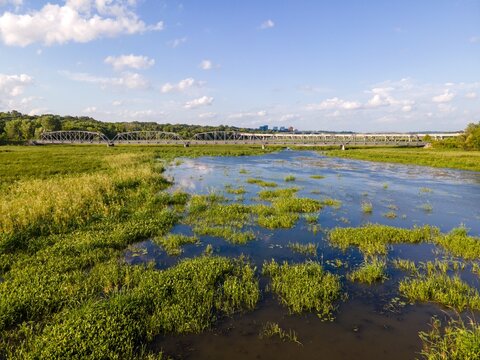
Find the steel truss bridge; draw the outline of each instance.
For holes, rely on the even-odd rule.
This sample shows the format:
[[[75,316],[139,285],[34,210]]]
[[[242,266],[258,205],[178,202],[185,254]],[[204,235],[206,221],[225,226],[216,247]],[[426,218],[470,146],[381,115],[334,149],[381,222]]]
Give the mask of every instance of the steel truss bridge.
[[[111,140],[105,135],[99,132],[79,131],[55,131],[42,133],[40,139],[35,142],[42,144],[105,144],[109,145],[120,144],[174,144],[187,146],[192,145],[210,144],[281,145],[341,146],[424,146],[428,141],[424,138],[428,135],[431,139],[438,140],[454,137],[463,133],[455,133],[414,134],[408,133],[357,133],[353,134],[333,133],[252,133],[225,131],[218,131],[199,133],[186,140],[176,133],[157,131],[136,131],[119,133]]]

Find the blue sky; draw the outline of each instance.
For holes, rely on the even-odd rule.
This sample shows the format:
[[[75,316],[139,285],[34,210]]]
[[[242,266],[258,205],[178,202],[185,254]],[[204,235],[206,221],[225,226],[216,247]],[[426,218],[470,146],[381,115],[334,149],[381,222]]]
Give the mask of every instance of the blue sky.
[[[252,1],[70,0],[66,1],[0,0],[0,110],[15,110],[32,114],[50,113],[91,116],[103,121],[156,121],[161,123],[224,124],[251,127],[267,124],[271,126],[293,126],[302,130],[406,131],[463,129],[467,123],[480,121],[480,1],[333,1]]]

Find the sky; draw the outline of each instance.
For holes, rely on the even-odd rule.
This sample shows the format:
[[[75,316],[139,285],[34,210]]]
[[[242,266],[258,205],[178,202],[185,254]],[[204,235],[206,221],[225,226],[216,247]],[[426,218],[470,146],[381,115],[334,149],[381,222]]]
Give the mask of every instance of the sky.
[[[480,121],[480,0],[428,0],[324,0],[201,0],[180,1],[158,0],[78,0],[56,1],[24,0],[0,0],[0,111],[14,110],[33,115],[48,113],[78,116],[90,116],[103,121],[147,121],[212,125],[221,124],[255,128],[261,125],[293,127],[302,130],[358,131],[453,131],[463,129],[468,123]]]

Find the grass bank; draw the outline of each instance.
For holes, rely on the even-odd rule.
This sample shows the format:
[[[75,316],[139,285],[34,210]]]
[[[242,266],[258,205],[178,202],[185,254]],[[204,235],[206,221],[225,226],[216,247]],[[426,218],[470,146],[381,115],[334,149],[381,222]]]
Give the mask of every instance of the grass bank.
[[[480,171],[480,151],[468,151],[445,149],[404,148],[352,148],[344,151],[340,150],[329,150],[324,152],[329,156],[379,162],[396,163],[417,165],[441,168],[448,168],[464,170]]]

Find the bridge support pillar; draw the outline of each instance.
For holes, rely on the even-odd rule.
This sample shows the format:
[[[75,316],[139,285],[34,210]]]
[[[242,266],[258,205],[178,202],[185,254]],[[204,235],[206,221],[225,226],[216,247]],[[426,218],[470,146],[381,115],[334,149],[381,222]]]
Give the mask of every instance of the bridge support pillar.
[[[343,143],[341,146],[341,150],[344,151],[345,150],[345,146]]]

